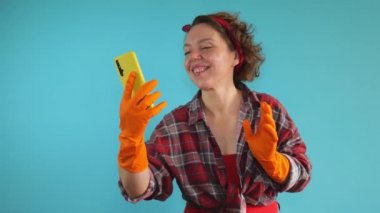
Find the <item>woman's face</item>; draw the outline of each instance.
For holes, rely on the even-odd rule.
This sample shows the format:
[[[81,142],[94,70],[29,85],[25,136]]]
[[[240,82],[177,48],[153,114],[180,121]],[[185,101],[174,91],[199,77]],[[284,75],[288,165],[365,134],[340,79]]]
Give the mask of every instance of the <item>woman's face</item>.
[[[184,66],[192,81],[202,90],[214,89],[218,87],[225,86],[229,84],[233,84],[233,74],[234,66],[239,63],[235,52],[229,49],[228,45],[218,32],[210,26],[202,23],[203,24],[198,24],[192,27],[188,33],[185,42],[184,49],[185,55]]]

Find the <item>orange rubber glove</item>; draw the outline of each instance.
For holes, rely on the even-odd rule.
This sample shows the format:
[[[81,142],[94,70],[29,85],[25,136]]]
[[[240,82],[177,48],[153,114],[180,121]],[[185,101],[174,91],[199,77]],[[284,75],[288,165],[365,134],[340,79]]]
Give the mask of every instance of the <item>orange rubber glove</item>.
[[[148,167],[147,152],[144,140],[144,132],[150,118],[157,114],[166,106],[166,102],[163,102],[152,108],[152,104],[159,98],[160,94],[158,91],[151,94],[149,94],[157,84],[157,80],[153,80],[146,83],[135,93],[134,97],[132,97],[132,91],[136,76],[135,72],[132,72],[128,77],[120,107],[120,128],[121,132],[119,136],[120,144],[118,159],[119,166],[133,173],[141,172]]]
[[[277,151],[277,146],[278,138],[276,130],[275,122],[272,116],[272,110],[270,105],[262,101],[260,106],[261,112],[259,124],[257,130],[255,134],[253,134],[249,120],[244,120],[243,125],[245,136],[249,147],[254,156],[259,162],[270,177],[277,182],[281,183],[285,181],[286,177],[288,176],[290,164],[288,159],[283,155]]]

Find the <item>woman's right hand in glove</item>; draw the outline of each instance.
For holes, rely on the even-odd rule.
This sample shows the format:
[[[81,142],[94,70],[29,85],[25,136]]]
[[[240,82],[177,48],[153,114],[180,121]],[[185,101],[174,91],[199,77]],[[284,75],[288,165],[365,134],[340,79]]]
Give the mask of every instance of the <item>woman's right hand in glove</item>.
[[[119,136],[120,146],[118,157],[118,163],[120,167],[132,173],[137,173],[145,170],[148,166],[147,153],[144,141],[144,133],[149,120],[151,118],[159,113],[167,104],[166,102],[162,102],[156,106],[151,105],[160,97],[160,92],[157,91],[151,94],[150,93],[157,85],[157,80],[153,80],[146,83],[136,91],[135,95],[132,98],[132,92],[136,76],[136,74],[132,71],[128,77],[120,107],[120,128],[121,132]]]

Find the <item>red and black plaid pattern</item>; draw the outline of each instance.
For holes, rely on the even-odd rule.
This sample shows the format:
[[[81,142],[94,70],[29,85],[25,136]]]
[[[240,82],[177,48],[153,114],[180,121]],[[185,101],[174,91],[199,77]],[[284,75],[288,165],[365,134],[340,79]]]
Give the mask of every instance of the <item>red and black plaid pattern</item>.
[[[251,205],[266,205],[276,200],[277,194],[284,191],[294,192],[303,190],[310,180],[311,164],[306,154],[306,147],[298,132],[297,128],[285,109],[278,100],[269,95],[251,91],[244,85],[242,89],[244,102],[241,106],[239,117],[239,127],[240,131],[236,137],[238,170],[241,185],[234,189],[227,187],[227,182],[224,163],[220,150],[206,123],[201,101],[201,95],[199,91],[190,102],[175,109],[164,117],[155,129],[147,145],[149,156],[149,167],[151,171],[151,180],[148,188],[144,195],[134,199],[129,198],[121,185],[122,194],[128,201],[135,202],[144,199],[151,199],[166,200],[171,194],[173,189],[172,180],[175,179],[182,193],[182,197],[192,206],[206,209],[211,212],[244,212],[247,203]],[[278,151],[285,155],[289,159],[291,166],[288,178],[283,184],[279,184],[270,179],[258,162],[253,157],[246,143],[242,126],[242,120],[249,119],[254,130],[257,126],[260,113],[260,101],[265,101],[271,105],[279,138]]]

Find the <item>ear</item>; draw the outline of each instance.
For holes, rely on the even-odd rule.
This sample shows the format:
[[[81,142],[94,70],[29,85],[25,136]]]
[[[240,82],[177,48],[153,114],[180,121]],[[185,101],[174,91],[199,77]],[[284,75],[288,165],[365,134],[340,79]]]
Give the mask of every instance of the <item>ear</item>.
[[[239,56],[237,52],[238,51],[234,51],[235,56],[234,59],[233,66],[236,66],[239,62]]]

